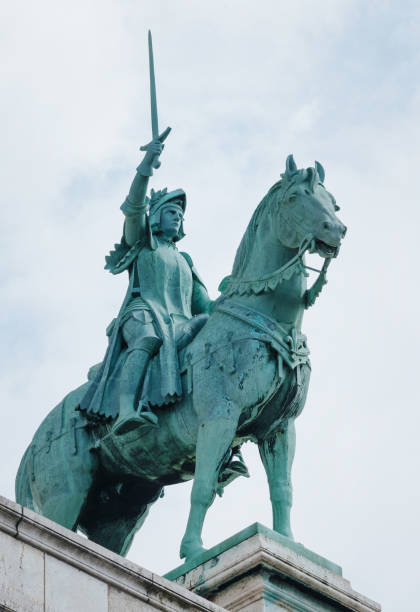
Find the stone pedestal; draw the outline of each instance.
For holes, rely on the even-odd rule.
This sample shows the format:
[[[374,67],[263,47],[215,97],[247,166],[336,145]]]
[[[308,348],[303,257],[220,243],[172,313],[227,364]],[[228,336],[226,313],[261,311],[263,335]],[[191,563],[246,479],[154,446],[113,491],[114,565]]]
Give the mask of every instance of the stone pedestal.
[[[340,567],[257,523],[202,554],[192,563],[186,564],[161,577],[7,499],[0,497],[0,611],[17,612],[151,612],[158,611],[179,612],[184,611],[220,612],[227,611],[256,612],[281,610],[305,612],[326,612],[334,610],[368,612],[380,612],[380,606],[353,590],[349,582],[342,577]]]
[[[152,612],[160,611],[181,612],[224,612],[219,606],[184,588],[157,575],[25,508],[0,496],[0,611],[17,612]]]
[[[380,612],[380,605],[353,590],[349,581],[343,578],[341,568],[333,563],[259,524],[255,523],[248,528],[202,554],[192,563],[185,564],[168,573],[166,577],[230,611],[255,612],[279,611],[320,612],[339,611]]]

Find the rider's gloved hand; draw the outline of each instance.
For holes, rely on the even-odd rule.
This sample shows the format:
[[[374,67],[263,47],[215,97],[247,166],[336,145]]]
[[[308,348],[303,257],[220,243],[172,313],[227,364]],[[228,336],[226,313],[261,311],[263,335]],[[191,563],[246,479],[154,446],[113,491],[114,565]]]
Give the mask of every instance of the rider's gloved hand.
[[[144,158],[136,170],[143,176],[153,176],[153,168],[158,169],[160,166],[160,162],[159,157],[163,150],[164,146],[163,142],[167,137],[171,129],[172,128],[166,128],[159,136],[146,145],[141,147],[140,150],[147,151]]]

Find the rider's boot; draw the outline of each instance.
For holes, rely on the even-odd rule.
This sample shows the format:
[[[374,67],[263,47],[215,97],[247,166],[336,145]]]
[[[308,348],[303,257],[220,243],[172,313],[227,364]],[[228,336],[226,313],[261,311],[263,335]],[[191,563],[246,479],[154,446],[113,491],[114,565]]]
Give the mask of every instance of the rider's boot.
[[[162,343],[161,339],[151,336],[142,338],[140,343],[133,350],[128,353],[122,372],[120,384],[120,395],[119,399],[120,405],[119,415],[113,427],[113,433],[120,435],[124,434],[138,427],[147,425],[155,427],[158,423],[158,417],[149,409],[142,404],[138,410],[137,403],[138,396],[141,391],[148,364],[150,360],[158,351]]]

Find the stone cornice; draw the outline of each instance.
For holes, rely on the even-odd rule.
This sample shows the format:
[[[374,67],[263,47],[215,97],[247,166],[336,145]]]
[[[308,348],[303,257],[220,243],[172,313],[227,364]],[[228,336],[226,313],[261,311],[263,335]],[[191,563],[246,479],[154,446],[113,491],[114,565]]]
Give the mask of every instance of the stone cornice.
[[[55,523],[22,506],[0,496],[0,530],[44,553],[62,561],[120,590],[132,595],[139,600],[146,602],[158,610],[166,611],[171,610],[176,611],[190,609],[201,611],[223,612],[223,608],[205,600],[181,586],[143,568],[126,559]]]

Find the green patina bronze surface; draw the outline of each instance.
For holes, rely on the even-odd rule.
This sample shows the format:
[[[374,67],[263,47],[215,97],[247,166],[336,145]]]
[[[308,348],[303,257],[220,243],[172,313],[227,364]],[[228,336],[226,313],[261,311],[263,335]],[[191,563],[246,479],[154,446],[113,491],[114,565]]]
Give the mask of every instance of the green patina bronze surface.
[[[115,274],[128,271],[128,291],[118,314],[107,330],[108,348],[102,362],[91,368],[87,382],[67,395],[45,418],[23,457],[16,480],[16,501],[69,528],[82,531],[92,540],[125,556],[134,536],[146,518],[149,507],[163,494],[164,487],[194,478],[189,519],[179,552],[189,563],[203,552],[201,535],[204,518],[217,493],[238,476],[248,474],[239,449],[247,439],[258,444],[269,485],[275,531],[291,539],[290,515],[292,491],[290,476],[295,447],[294,419],[303,411],[310,375],[309,350],[301,329],[304,310],[314,303],[323,286],[329,261],[337,255],[346,228],[337,217],[335,199],[324,187],[324,170],[317,161],[314,167],[298,170],[291,154],[287,159],[285,171],[260,202],[251,219],[237,251],[231,274],[220,283],[221,296],[212,303],[189,255],[178,251],[177,245],[184,235],[183,219],[187,199],[182,189],[154,191],[147,198],[148,180],[159,161],[169,129],[158,135],[155,84],[151,77],[153,135],[122,208],[125,219],[122,240],[106,258],[106,268]],[[317,252],[325,263],[314,285],[308,289],[304,253]]]

